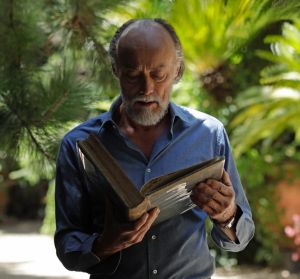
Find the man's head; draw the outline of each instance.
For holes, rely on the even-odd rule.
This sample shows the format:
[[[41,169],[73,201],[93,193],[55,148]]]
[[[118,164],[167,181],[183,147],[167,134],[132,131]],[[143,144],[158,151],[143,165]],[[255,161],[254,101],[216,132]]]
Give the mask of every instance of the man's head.
[[[164,116],[168,110],[169,99],[173,84],[179,80],[182,75],[184,68],[181,45],[177,36],[172,27],[162,20],[142,19],[144,20],[132,20],[124,24],[116,33],[110,45],[110,52],[112,63],[112,68],[120,83],[122,97],[125,110],[129,118],[138,124],[148,126],[157,124]]]

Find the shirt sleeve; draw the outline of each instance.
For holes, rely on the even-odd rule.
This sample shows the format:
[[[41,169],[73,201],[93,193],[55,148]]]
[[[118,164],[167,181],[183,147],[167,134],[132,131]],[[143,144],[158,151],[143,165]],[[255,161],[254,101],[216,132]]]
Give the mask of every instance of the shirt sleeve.
[[[218,226],[214,224],[211,234],[212,238],[216,244],[216,245],[225,250],[232,252],[238,252],[244,249],[253,237],[254,235],[255,228],[250,207],[247,199],[242,185],[240,179],[232,154],[230,147],[229,140],[226,132],[224,128],[221,129],[217,138],[217,144],[216,149],[219,155],[225,156],[225,169],[228,173],[231,179],[232,184],[235,191],[236,197],[236,203],[241,211],[241,213],[236,225],[236,230],[237,240],[236,242],[229,239],[225,234]]]
[[[114,273],[118,266],[122,253],[118,253],[102,261],[92,252],[93,243],[101,232],[93,232],[92,225],[90,204],[86,192],[83,171],[80,167],[79,160],[76,149],[76,143],[66,139],[64,139],[61,144],[57,160],[55,194],[56,228],[54,239],[57,255],[60,260],[65,267],[70,270],[92,273],[98,273],[109,274]]]

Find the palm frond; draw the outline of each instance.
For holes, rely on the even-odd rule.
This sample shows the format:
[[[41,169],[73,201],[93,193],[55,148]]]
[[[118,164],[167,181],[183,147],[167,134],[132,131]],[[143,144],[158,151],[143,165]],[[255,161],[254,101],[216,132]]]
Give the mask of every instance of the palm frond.
[[[295,24],[288,23],[284,23],[282,29],[283,29],[282,36],[268,36],[266,40],[272,44],[272,52],[260,51],[258,55],[276,64],[262,69],[261,76],[261,82],[264,86],[259,86],[253,87],[241,94],[237,101],[239,108],[231,124],[232,132],[232,141],[235,146],[236,155],[238,156],[244,152],[251,146],[261,141],[266,146],[271,145],[280,135],[286,131],[293,131],[295,135],[294,143],[299,145],[300,141],[300,69],[299,65],[300,57],[300,43],[299,39],[300,29],[299,21],[295,20]]]
[[[205,70],[216,67],[235,53],[243,52],[243,50],[249,41],[271,23],[286,19],[295,18],[300,12],[300,5],[299,1],[281,1],[277,3],[269,0],[257,1],[252,0],[242,1],[237,0],[227,1],[219,1],[215,0],[209,1],[192,0],[190,1],[175,1],[170,14],[168,17],[175,27],[183,44],[188,62],[189,66],[201,73]]]

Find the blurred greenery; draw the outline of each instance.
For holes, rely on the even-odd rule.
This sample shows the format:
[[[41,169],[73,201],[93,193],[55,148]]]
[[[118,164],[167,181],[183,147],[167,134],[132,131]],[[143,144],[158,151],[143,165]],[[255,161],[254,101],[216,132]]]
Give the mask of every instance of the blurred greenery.
[[[56,0],[22,1],[0,0],[0,7],[0,159],[0,192],[6,193],[15,184],[38,186],[46,179],[48,187],[46,214],[42,231],[51,234],[54,229],[54,176],[55,158],[60,140],[66,132],[80,122],[108,109],[112,100],[118,93],[118,84],[111,72],[107,52],[110,39],[118,26],[130,18],[149,18],[162,17],[172,24],[181,39],[185,54],[186,68],[182,81],[174,86],[173,101],[212,114],[221,120],[228,130],[239,171],[252,208],[256,227],[256,237],[250,245],[251,258],[244,253],[233,255],[215,250],[220,265],[230,266],[240,262],[268,264],[279,264],[281,250],[277,244],[285,237],[280,223],[280,212],[274,192],[277,181],[282,178],[279,166],[287,161],[299,164],[300,119],[299,114],[300,66],[300,24],[297,19],[300,14],[300,2],[296,0],[192,0],[188,1],[180,0],[109,0],[98,1],[92,0]]]
[[[287,156],[293,156],[297,149],[290,143],[294,143],[297,146],[300,142],[300,22],[296,21],[292,24],[287,22],[283,24],[281,36],[277,35],[271,35],[266,37],[265,41],[271,44],[272,51],[257,51],[259,56],[275,63],[265,68],[261,71],[261,82],[263,86],[255,86],[240,94],[237,100],[239,111],[230,124],[234,129],[233,135],[236,156],[245,151],[260,140],[265,148],[274,147],[274,143],[281,135],[287,131],[293,132],[288,142],[291,147]]]

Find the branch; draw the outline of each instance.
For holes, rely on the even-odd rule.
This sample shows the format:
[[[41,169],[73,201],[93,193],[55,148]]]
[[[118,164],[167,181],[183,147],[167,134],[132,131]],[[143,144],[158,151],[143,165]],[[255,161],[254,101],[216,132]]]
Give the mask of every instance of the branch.
[[[77,26],[78,28],[86,38],[90,38],[94,44],[95,47],[98,54],[101,59],[98,59],[102,62],[106,61],[105,60],[104,58],[106,54],[106,52],[102,45],[100,44],[92,34],[86,27],[84,23],[81,19],[79,15],[75,15],[72,21],[72,26],[76,28]]]
[[[37,150],[38,150],[50,161],[54,160],[42,146],[36,138],[30,128],[30,125],[23,119],[22,118],[15,109],[12,108],[9,103],[6,99],[5,96],[2,96],[4,100],[6,105],[12,113],[16,115],[21,124],[27,131],[30,137],[36,146]]]
[[[15,36],[17,36],[16,31],[16,29],[14,17],[14,0],[10,0],[7,2],[7,6],[8,14],[7,12],[8,18],[8,27],[11,28],[11,29]],[[11,60],[12,62],[10,66],[9,64],[9,69],[13,70],[14,71],[16,69],[20,69],[21,65],[21,59],[20,48],[17,48],[17,53],[15,53],[15,56],[13,60]]]
[[[69,93],[68,91],[65,91],[48,109],[42,116],[43,118],[41,122],[45,122],[44,123],[50,118],[53,113],[57,111],[57,110],[66,98]]]
[[[46,152],[42,146],[35,137],[30,128],[28,127],[30,126],[25,125],[24,124],[24,126],[31,138],[34,143],[39,151],[50,161],[53,161],[53,158],[51,158],[51,155]],[[24,122],[22,123],[21,121],[22,125],[23,123],[25,124]],[[22,121],[21,119],[18,120]]]

